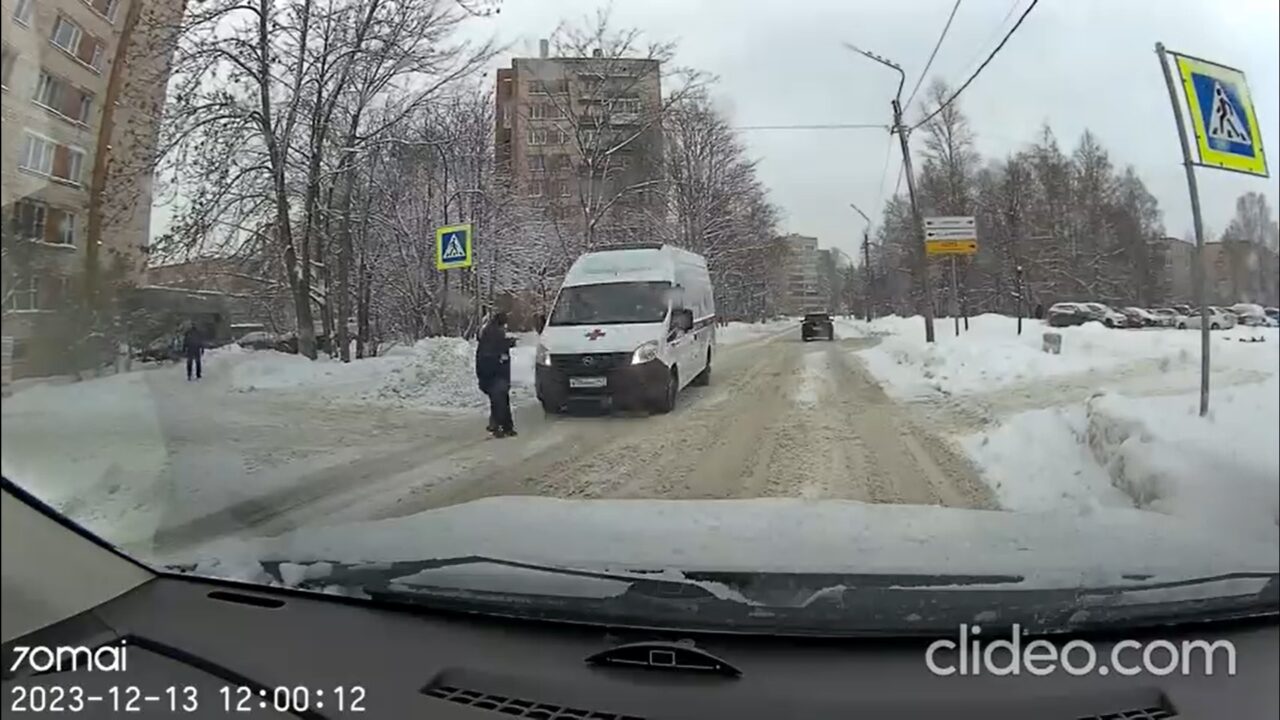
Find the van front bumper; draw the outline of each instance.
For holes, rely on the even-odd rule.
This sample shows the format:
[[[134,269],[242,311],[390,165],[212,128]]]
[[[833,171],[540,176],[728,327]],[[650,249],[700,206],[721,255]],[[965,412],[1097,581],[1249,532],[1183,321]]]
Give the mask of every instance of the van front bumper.
[[[660,402],[664,398],[669,370],[661,361],[655,359],[644,363],[620,365],[603,370],[596,371],[575,367],[571,368],[541,365],[535,365],[536,391],[538,399],[545,405],[561,408],[572,402],[583,401],[607,403],[620,407],[638,408],[649,407]],[[605,377],[604,385],[599,387],[571,387],[572,378]]]

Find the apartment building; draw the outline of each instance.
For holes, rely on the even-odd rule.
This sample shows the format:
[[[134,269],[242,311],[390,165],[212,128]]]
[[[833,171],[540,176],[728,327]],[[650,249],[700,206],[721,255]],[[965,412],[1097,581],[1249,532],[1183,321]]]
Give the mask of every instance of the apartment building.
[[[813,311],[826,310],[819,265],[820,258],[817,238],[792,233],[782,237],[781,240],[785,249],[781,269],[784,279],[783,285],[785,295],[782,304],[785,313],[795,315]]]
[[[2,0],[3,62],[0,103],[3,120],[0,160],[0,200],[4,237],[4,336],[20,348],[65,305],[74,284],[88,267],[114,267],[135,283],[141,281],[149,231],[151,162],[171,51],[172,28],[184,10],[184,0]],[[89,246],[90,222],[99,241]]]
[[[662,148],[660,63],[655,60],[605,56],[598,50],[588,57],[549,57],[547,40],[542,40],[540,58],[513,58],[510,67],[497,70],[495,148],[499,167],[505,169],[517,190],[560,220],[572,223],[576,209],[584,199],[598,206],[612,200],[619,211],[651,207],[660,201],[659,171]]]

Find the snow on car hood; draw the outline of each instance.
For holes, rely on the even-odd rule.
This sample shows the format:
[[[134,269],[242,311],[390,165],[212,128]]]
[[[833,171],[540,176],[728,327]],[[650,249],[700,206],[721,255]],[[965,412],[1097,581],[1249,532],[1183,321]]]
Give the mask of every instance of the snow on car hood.
[[[1278,564],[1276,543],[1244,539],[1223,528],[1196,525],[1184,519],[1134,509],[1100,508],[1082,512],[1029,513],[794,499],[709,500],[572,500],[511,496],[487,498],[392,519],[300,529],[271,538],[226,538],[163,561],[197,565],[196,573],[247,579],[261,578],[261,562],[315,563],[319,562],[370,563],[480,556],[581,569],[780,572],[799,573],[1017,574],[1025,587],[1089,587],[1135,581],[1137,575],[1150,580],[1173,580],[1244,571],[1276,572]]]
[[[538,340],[553,354],[610,353],[631,352],[645,342],[662,338],[665,326],[663,322],[647,323],[595,325],[567,325],[546,327]]]

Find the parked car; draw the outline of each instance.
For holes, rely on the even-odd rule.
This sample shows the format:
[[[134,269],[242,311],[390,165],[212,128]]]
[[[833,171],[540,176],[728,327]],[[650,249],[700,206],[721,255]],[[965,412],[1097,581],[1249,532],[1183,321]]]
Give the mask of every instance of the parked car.
[[[801,327],[802,340],[806,342],[815,338],[824,338],[829,341],[834,339],[833,321],[830,315],[826,313],[809,313],[804,316]]]
[[[174,335],[158,338],[135,352],[136,359],[146,362],[156,362],[175,361],[182,358],[182,341],[180,336]]]
[[[1229,309],[1235,314],[1242,325],[1256,327],[1260,327],[1267,326],[1269,319],[1263,307],[1259,305],[1250,303],[1237,303]]]
[[[1154,308],[1149,311],[1154,315],[1157,320],[1157,325],[1161,327],[1176,327],[1180,314],[1175,308]]]
[[[1120,311],[1126,318],[1130,327],[1153,327],[1158,325],[1159,321],[1156,315],[1145,309],[1131,306],[1123,308]]]
[[[1193,309],[1190,305],[1182,304],[1177,304],[1172,306],[1172,307],[1179,315],[1184,316],[1189,316],[1193,313]]]
[[[1264,308],[1264,313],[1268,319],[1270,328],[1280,326],[1280,308],[1272,307]]]
[[[1049,308],[1047,314],[1048,324],[1052,327],[1064,327],[1081,325],[1093,319],[1092,315],[1077,303],[1056,303]]]
[[[241,347],[253,350],[271,350],[278,349],[280,341],[280,337],[274,333],[263,331],[253,331],[244,335],[237,340],[237,344]]]
[[[1089,313],[1092,319],[1102,323],[1110,328],[1119,328],[1128,327],[1130,323],[1127,317],[1118,311],[1102,303],[1083,303],[1081,306]]]
[[[1227,329],[1236,326],[1236,316],[1232,313],[1226,311],[1222,308],[1216,307],[1209,307],[1209,330]],[[1178,329],[1199,329],[1201,325],[1201,317],[1198,313],[1180,317],[1177,325]]]

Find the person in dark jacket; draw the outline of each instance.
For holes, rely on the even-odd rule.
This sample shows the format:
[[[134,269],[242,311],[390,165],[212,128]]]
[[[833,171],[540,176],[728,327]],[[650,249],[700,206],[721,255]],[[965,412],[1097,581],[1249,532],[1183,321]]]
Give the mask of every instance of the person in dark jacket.
[[[182,348],[186,363],[187,380],[200,380],[202,375],[202,365],[201,361],[204,344],[203,338],[199,330],[194,323],[190,323],[184,333],[182,343]]]
[[[506,314],[499,312],[494,314],[481,331],[476,350],[476,372],[480,390],[488,396],[490,401],[490,411],[488,429],[496,437],[516,436],[510,404],[509,394],[511,378],[510,369],[510,349],[515,341],[506,337]]]

